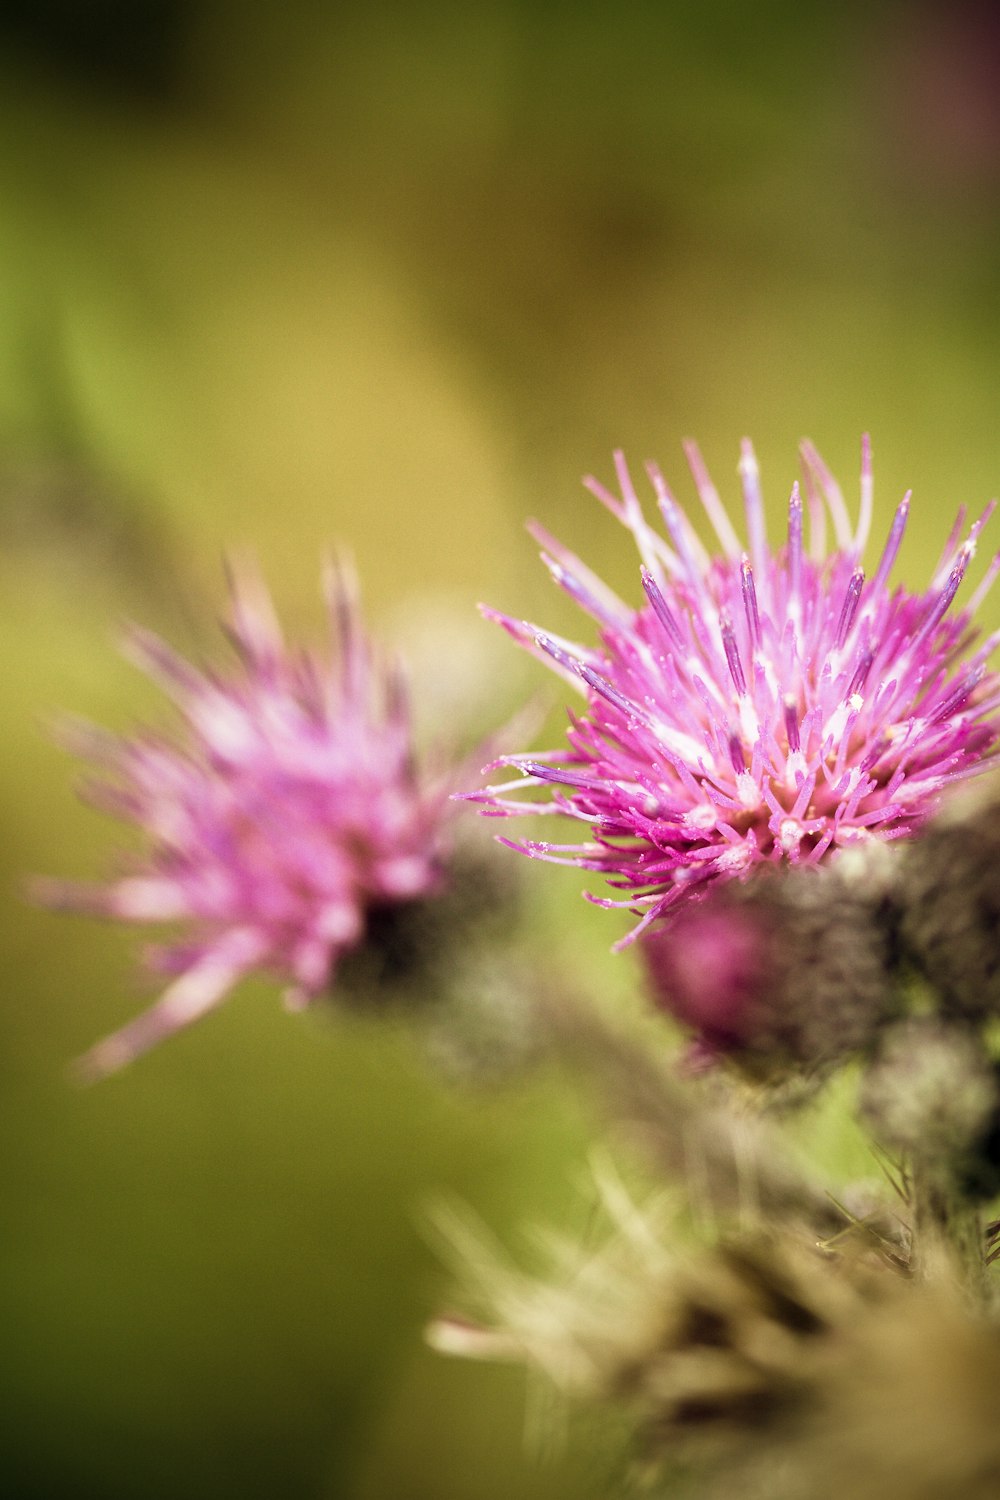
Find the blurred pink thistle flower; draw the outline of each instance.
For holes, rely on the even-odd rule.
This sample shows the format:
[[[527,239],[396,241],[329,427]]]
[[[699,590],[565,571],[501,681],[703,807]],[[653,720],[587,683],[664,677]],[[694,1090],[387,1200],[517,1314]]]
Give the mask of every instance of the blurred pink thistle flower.
[[[967,654],[977,636],[971,618],[1000,568],[997,556],[967,606],[951,609],[994,501],[966,533],[962,508],[926,593],[888,585],[907,521],[909,494],[900,502],[874,573],[867,578],[860,565],[871,523],[873,488],[868,438],[862,444],[860,514],[853,525],[838,485],[811,444],[801,447],[810,526],[807,543],[799,485],[790,494],[786,540],[774,551],[767,538],[756,455],[745,440],[739,465],[749,542],[745,552],[694,443],[685,446],[700,500],[719,541],[720,553],[710,557],[655,464],[647,467],[667,536],[648,525],[621,453],[615,456],[620,497],[589,477],[584,483],[632,533],[641,558],[645,605],[635,611],[541,527],[531,526],[553,578],[601,627],[596,649],[572,643],[489,609],[484,612],[583,694],[585,708],[571,715],[567,749],[503,756],[493,765],[514,767],[524,778],[468,794],[488,815],[561,814],[587,825],[583,844],[501,840],[529,856],[599,872],[628,897],[589,899],[643,913],[628,942],[687,894],[722,878],[742,877],[762,862],[810,865],[860,840],[907,837],[927,818],[948,785],[996,763],[1000,678],[985,667],[1000,632]],[[548,800],[521,799],[525,787],[547,790]],[[826,551],[826,515],[832,523],[836,547]]]
[[[85,724],[69,725],[63,736],[70,748],[100,768],[82,791],[91,804],[140,828],[148,846],[119,877],[99,886],[50,880],[35,882],[35,894],[47,904],[125,921],[178,923],[178,938],[148,952],[149,966],[174,977],[156,1005],[85,1054],[79,1069],[88,1078],[112,1072],[220,1003],[241,977],[256,969],[271,972],[287,983],[286,1000],[293,1007],[303,1006],[331,987],[338,960],[364,940],[368,912],[434,895],[442,881],[446,854],[444,834],[453,775],[417,772],[404,685],[399,669],[378,664],[361,626],[353,578],[331,564],[323,578],[335,648],[333,659],[286,647],[268,592],[254,570],[244,567],[230,577],[231,609],[226,631],[238,656],[236,667],[224,675],[199,671],[149,632],[132,628],[125,641],[127,655],[171,695],[180,710],[183,730],[173,738],[146,732],[121,739]]]

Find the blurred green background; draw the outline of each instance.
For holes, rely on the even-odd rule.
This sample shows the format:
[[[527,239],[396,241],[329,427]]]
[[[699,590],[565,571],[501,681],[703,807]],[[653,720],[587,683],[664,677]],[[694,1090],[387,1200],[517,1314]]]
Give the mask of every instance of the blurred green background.
[[[451,1364],[424,1351],[420,1331],[450,1279],[420,1233],[421,1204],[443,1189],[466,1197],[509,1244],[530,1217],[571,1221],[593,1124],[569,1080],[549,1072],[483,1095],[447,1088],[399,1029],[284,1015],[272,991],[248,984],[230,1006],[105,1086],[83,1093],[66,1083],[65,1063],[140,1004],[132,935],[31,910],[19,895],[25,874],[95,875],[117,834],[73,800],[73,769],[44,736],[44,717],[64,706],[119,727],[161,711],[153,692],[113,651],[116,623],[135,616],[188,648],[212,648],[224,548],[249,545],[259,553],[290,630],[318,633],[317,559],[324,542],[345,540],[356,552],[373,618],[412,647],[428,699],[460,679],[473,733],[502,718],[528,680],[473,610],[478,598],[570,629],[520,524],[536,513],[623,589],[636,591],[632,549],[576,483],[584,470],[608,476],[612,447],[659,459],[684,492],[678,440],[693,433],[730,498],[739,437],[753,434],[776,517],[796,473],[795,442],[810,434],[853,494],[861,430],[873,433],[879,525],[909,484],[917,499],[902,568],[922,584],[958,502],[979,505],[999,489],[1000,27],[988,5],[724,3],[581,6],[523,1],[359,7],[253,0],[6,0],[0,21],[0,617],[6,695],[0,767],[4,880],[0,1214],[0,1490],[15,1496],[422,1500],[602,1494],[614,1437],[575,1422],[537,1454],[525,1439],[525,1386],[518,1372]],[[579,901],[576,875],[532,866],[526,944],[562,964],[568,983],[629,1003],[630,961],[607,953],[620,925]]]

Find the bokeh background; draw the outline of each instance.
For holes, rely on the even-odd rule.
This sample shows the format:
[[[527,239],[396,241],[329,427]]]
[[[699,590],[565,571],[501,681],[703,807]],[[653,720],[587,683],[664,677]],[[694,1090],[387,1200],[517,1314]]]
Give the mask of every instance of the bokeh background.
[[[862,429],[873,433],[880,524],[909,484],[916,500],[902,568],[922,583],[959,501],[980,505],[1000,488],[1000,25],[988,4],[648,3],[599,8],[537,0],[340,7],[315,0],[8,0],[0,12],[0,638],[3,654],[0,1173],[0,1489],[12,1495],[303,1500],[552,1500],[602,1492],[616,1439],[589,1423],[551,1424],[534,1440],[518,1372],[451,1364],[425,1351],[420,1334],[450,1279],[421,1231],[422,1204],[441,1191],[464,1196],[510,1245],[525,1218],[572,1222],[595,1122],[569,1079],[551,1070],[483,1092],[443,1084],[402,1027],[284,1014],[268,987],[248,985],[231,1005],[119,1078],[87,1092],[69,1086],[66,1062],[140,1004],[132,935],[30,909],[19,892],[27,873],[96,874],[117,835],[73,800],[73,768],[44,735],[45,717],[64,706],[119,727],[161,712],[152,690],[114,652],[117,622],[136,616],[189,649],[212,651],[225,548],[257,550],[291,630],[318,634],[317,557],[331,539],[352,546],[380,629],[409,646],[427,700],[454,722],[456,683],[473,739],[546,674],[520,670],[473,611],[477,599],[568,626],[520,522],[536,513],[623,589],[635,592],[635,558],[576,478],[610,472],[613,447],[659,459],[685,495],[678,440],[695,433],[725,493],[734,498],[738,438],[753,434],[776,518],[796,472],[795,442],[811,435],[851,491]],[[630,961],[608,955],[616,921],[579,902],[576,876],[532,867],[523,943],[562,965],[567,984],[630,1004]]]

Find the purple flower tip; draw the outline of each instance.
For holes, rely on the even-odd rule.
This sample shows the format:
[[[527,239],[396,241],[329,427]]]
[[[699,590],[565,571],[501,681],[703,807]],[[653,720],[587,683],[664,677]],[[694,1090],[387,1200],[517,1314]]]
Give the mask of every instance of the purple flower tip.
[[[868,437],[862,444],[860,507],[855,525],[832,473],[810,443],[802,444],[804,490],[793,487],[785,537],[775,546],[768,540],[756,456],[745,439],[739,465],[748,542],[744,550],[695,445],[685,445],[701,504],[718,539],[719,553],[710,557],[654,464],[648,468],[666,534],[648,523],[621,455],[615,455],[621,499],[590,478],[586,484],[632,534],[641,558],[642,606],[631,609],[576,557],[545,532],[545,560],[557,582],[598,623],[599,647],[574,646],[524,621],[509,633],[583,693],[587,709],[572,715],[566,747],[509,760],[528,780],[485,789],[484,810],[495,815],[552,812],[584,822],[588,837],[583,845],[515,844],[530,855],[599,871],[627,895],[621,901],[601,900],[643,914],[638,931],[714,880],[745,876],[762,862],[811,865],[865,839],[907,837],[927,818],[948,786],[996,764],[1000,734],[1000,678],[985,665],[999,638],[991,635],[973,651],[972,615],[1000,569],[998,554],[967,606],[952,608],[992,505],[964,536],[961,514],[926,592],[890,589],[889,580],[908,516],[909,496],[898,507],[876,569],[867,578],[861,563],[874,509]],[[827,515],[837,544],[828,552],[824,541]]]

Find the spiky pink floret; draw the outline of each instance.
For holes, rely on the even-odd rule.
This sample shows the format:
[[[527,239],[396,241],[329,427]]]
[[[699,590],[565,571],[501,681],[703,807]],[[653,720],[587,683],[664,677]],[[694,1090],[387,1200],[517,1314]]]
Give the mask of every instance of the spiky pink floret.
[[[621,453],[615,459],[620,496],[590,478],[584,483],[632,533],[642,561],[643,606],[634,610],[540,526],[531,527],[554,580],[599,624],[600,644],[588,649],[491,610],[485,612],[583,694],[585,710],[569,714],[568,748],[500,758],[525,778],[468,794],[489,814],[559,813],[588,825],[585,843],[503,840],[528,855],[599,872],[629,896],[591,900],[643,913],[630,938],[690,892],[720,878],[743,877],[761,861],[812,864],[864,839],[907,837],[934,810],[945,787],[997,763],[1000,678],[986,667],[1000,632],[979,643],[971,618],[1000,568],[999,554],[968,604],[952,607],[994,501],[966,532],[963,507],[927,591],[914,594],[888,583],[906,525],[910,495],[899,504],[874,572],[868,577],[860,566],[872,519],[872,473],[867,436],[862,445],[860,513],[853,526],[840,489],[811,443],[801,447],[810,524],[807,546],[799,485],[790,494],[786,540],[774,551],[768,541],[755,452],[744,440],[739,467],[749,542],[744,550],[694,443],[685,448],[701,501],[721,550],[710,557],[655,464],[647,468],[667,537],[648,525]],[[545,789],[547,801],[516,796],[525,787]],[[826,551],[826,515],[833,525],[835,548]]]
[[[173,738],[147,732],[120,739],[86,725],[71,726],[63,738],[100,771],[82,790],[97,807],[139,827],[148,847],[118,879],[96,886],[57,881],[37,882],[37,894],[47,903],[125,921],[177,923],[179,936],[148,954],[151,966],[174,977],[156,1005],[90,1051],[81,1063],[88,1077],[110,1072],[212,1008],[251,970],[268,970],[286,983],[289,1004],[304,1005],[330,986],[339,958],[363,940],[368,910],[433,894],[442,880],[444,827],[452,778],[417,773],[404,686],[399,670],[378,665],[361,626],[352,578],[331,565],[323,579],[336,649],[332,657],[286,648],[268,593],[254,571],[244,567],[230,577],[231,609],[226,631],[236,651],[236,664],[222,675],[197,670],[149,632],[130,630],[126,652],[171,695],[180,711],[181,729]]]

